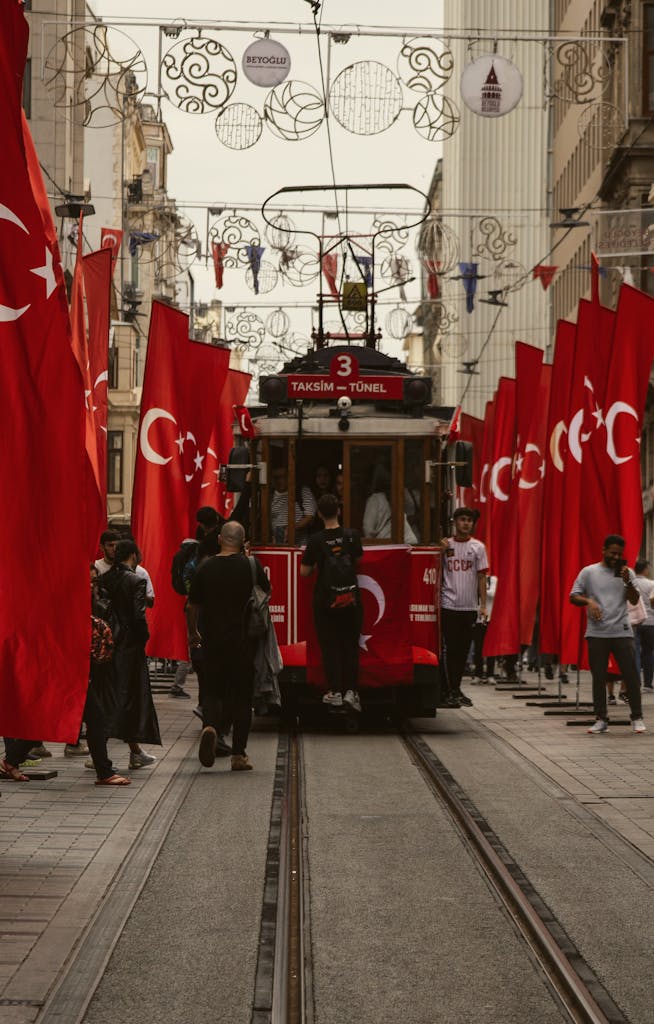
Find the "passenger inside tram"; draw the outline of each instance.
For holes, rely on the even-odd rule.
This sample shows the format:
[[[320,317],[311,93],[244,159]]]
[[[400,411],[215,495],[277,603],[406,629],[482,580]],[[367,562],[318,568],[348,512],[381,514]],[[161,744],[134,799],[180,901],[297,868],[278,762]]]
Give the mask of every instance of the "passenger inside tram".
[[[371,484],[371,493],[366,502],[363,518],[363,528],[364,540],[377,539],[391,539],[392,517],[390,496],[391,488],[391,475],[383,464],[377,464],[374,469]],[[409,523],[405,512],[403,526],[404,542],[408,544],[417,544],[417,538]]]
[[[270,511],[271,530],[273,543],[278,544],[288,543],[288,472],[286,467],[278,466],[272,470],[272,493]],[[294,509],[295,519],[295,544],[306,544],[310,525],[314,518],[317,506],[310,488],[305,485],[299,485],[296,489]]]

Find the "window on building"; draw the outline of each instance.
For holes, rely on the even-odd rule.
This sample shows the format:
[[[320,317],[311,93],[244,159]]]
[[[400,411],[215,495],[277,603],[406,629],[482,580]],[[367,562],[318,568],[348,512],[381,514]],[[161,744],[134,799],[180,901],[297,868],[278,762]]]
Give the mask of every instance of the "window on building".
[[[108,389],[117,389],[119,386],[119,367],[118,350],[116,346],[110,345],[108,352]]]
[[[107,466],[108,474],[108,494],[121,494],[123,489],[123,431],[108,431],[108,436],[107,440],[108,452]]]
[[[159,147],[155,146],[148,146],[146,149],[146,166],[150,173],[153,187],[157,189],[162,187],[162,183],[160,179],[160,169],[161,151]]]
[[[31,58],[28,58],[25,65],[23,81],[23,86],[22,105],[27,119],[31,119],[32,88],[31,67],[32,63]]]
[[[643,10],[644,20],[644,44],[643,67],[643,84],[644,94],[643,99],[644,113],[654,113],[654,3],[646,3]]]

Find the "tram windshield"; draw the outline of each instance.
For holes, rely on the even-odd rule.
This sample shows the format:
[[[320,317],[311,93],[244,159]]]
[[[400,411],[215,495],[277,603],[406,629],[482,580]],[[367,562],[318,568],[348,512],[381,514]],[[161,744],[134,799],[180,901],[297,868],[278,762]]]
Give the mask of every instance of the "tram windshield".
[[[356,528],[366,545],[386,543],[432,544],[440,537],[437,497],[425,464],[436,457],[433,438],[418,437],[383,440],[267,438],[258,440],[255,458],[266,465],[265,482],[256,487],[252,535],[256,544],[301,546],[323,525],[316,511],[321,494],[334,493],[339,499],[339,519],[345,527]]]

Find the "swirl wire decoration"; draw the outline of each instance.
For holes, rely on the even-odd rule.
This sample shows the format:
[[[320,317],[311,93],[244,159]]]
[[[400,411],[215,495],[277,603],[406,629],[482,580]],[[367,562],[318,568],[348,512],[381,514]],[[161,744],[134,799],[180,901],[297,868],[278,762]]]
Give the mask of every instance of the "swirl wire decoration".
[[[137,251],[139,263],[155,262],[155,279],[163,282],[186,272],[196,259],[201,248],[195,225],[188,217],[176,211],[171,211],[167,214],[171,226],[162,230],[161,237],[151,246],[140,246]]]
[[[257,110],[249,104],[243,103],[233,103],[226,106],[218,112],[215,123],[215,130],[218,140],[226,147],[235,150],[245,150],[255,145],[261,136],[263,125],[262,119]]]
[[[379,271],[382,278],[386,281],[395,283],[399,285],[407,282],[411,276],[411,266],[409,260],[404,256],[391,253],[382,258]]]
[[[439,217],[431,217],[422,225],[417,242],[417,254],[423,265],[430,263],[440,263],[440,272],[446,274],[452,271],[458,264],[460,257],[460,248],[458,236],[449,226],[445,225]]]
[[[162,87],[165,79],[171,89],[165,93],[172,104],[186,113],[199,114],[222,110],[235,89],[237,78],[236,64],[231,54],[215,34],[198,34],[181,40],[171,47],[164,56],[161,65]]]
[[[212,224],[209,233],[209,242],[221,242],[227,244],[229,248],[223,260],[223,265],[226,269],[230,268],[250,266],[245,246],[260,246],[260,233],[254,223],[247,218],[234,212],[223,215]]]
[[[300,141],[313,135],[320,127],[324,118],[324,102],[319,93],[309,84],[296,80],[289,80],[271,90],[268,94],[264,103],[264,119],[271,132],[278,137],[287,141]]]
[[[594,99],[606,89],[610,81],[611,69],[609,57],[602,45],[583,40],[574,40],[565,42],[554,48],[554,67],[552,87],[553,95],[568,103],[585,103]]]
[[[385,250],[390,254],[404,247],[409,237],[409,231],[405,224],[398,224],[389,218],[383,219],[379,215],[372,221],[371,233],[376,235],[375,242],[376,250]]]
[[[410,331],[412,327],[413,319],[409,313],[401,307],[397,306],[388,313],[385,320],[386,331],[394,339],[399,340],[405,337]]]
[[[247,349],[257,351],[264,340],[265,332],[265,326],[260,317],[249,311],[242,311],[226,323],[226,340],[234,344],[242,350]]]
[[[454,60],[452,52],[442,40],[431,37],[415,37],[403,42],[397,61],[397,71],[402,82],[411,90],[427,94],[435,92],[449,81],[454,67]]]
[[[55,107],[83,114],[83,126],[95,128],[107,128],[122,121],[126,115],[127,99],[138,101],[147,89],[147,66],[144,56],[134,41],[120,30],[104,25],[76,27],[61,37],[50,51],[44,63],[45,88],[50,94]],[[118,59],[116,52],[127,53],[125,57]]]
[[[360,61],[351,65],[338,74],[329,91],[329,103],[335,118],[344,129],[354,134],[363,135],[377,134],[389,129],[397,119],[402,109],[402,90],[399,80],[388,67],[375,61]]]
[[[517,237],[494,216],[484,216],[477,222],[476,229],[481,239],[474,249],[474,254],[497,262],[505,259],[507,251],[517,245]]]
[[[627,125],[623,112],[613,104],[599,101],[587,104],[580,113],[577,124],[578,133],[582,142],[592,150],[598,152],[613,148],[626,129]]]
[[[265,322],[266,332],[276,339],[280,339],[286,336],[290,329],[290,318],[286,312],[280,307],[269,314]]]
[[[460,115],[457,107],[449,98],[438,93],[433,92],[420,99],[413,111],[413,124],[416,131],[429,142],[442,141],[451,137],[457,129],[460,122]]]

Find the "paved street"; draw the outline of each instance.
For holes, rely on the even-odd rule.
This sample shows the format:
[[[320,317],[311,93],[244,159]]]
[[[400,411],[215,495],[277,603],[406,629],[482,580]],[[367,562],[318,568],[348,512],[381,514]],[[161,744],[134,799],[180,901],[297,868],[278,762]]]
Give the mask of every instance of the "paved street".
[[[60,774],[50,782],[2,783],[0,805],[0,1023],[13,1024],[59,1019],[58,987],[103,974],[112,945],[125,925],[128,938],[133,907],[154,866],[152,878],[176,899],[176,879],[188,889],[188,910],[172,943],[171,965],[194,931],[193,893],[200,884],[202,868],[193,839],[194,824],[215,813],[212,842],[228,842],[235,856],[221,913],[238,922],[240,857],[249,856],[248,899],[242,932],[245,946],[253,946],[274,761],[274,733],[264,721],[253,735],[251,749],[258,771],[246,780],[257,824],[253,832],[225,825],[243,813],[242,795],[232,786],[219,789],[205,773],[200,780],[195,750],[199,725],[191,713],[192,701],[175,701],[164,694],[155,697],[165,745],[155,768],[132,773],[133,784],[126,789],[100,790],[81,760],[64,758],[61,745],[53,745],[52,765]],[[579,945],[588,933],[588,957],[603,972],[601,946],[611,952],[616,969],[602,974],[622,1004],[638,1011],[632,986],[620,984],[628,972],[620,947],[622,927],[643,938],[633,955],[633,966],[650,946],[651,892],[654,881],[654,714],[651,732],[639,738],[624,726],[614,725],[606,737],[589,737],[582,729],[489,687],[463,682],[475,705],[470,711],[443,712],[435,722],[421,722],[435,751],[476,803],[557,912],[562,912]],[[401,767],[393,736],[307,738],[309,789],[317,801],[325,784],[330,802],[356,815],[358,799],[346,780],[357,771],[357,753],[366,751],[364,767],[386,747]],[[599,867],[602,897],[616,902],[615,912],[604,914],[592,896],[598,881],[588,867],[592,858]],[[316,890],[316,929],[327,928],[330,909]],[[329,742],[348,770],[330,774]],[[388,794],[389,811],[396,812],[394,801],[407,801],[398,778],[398,789]],[[81,939],[96,928],[93,957]],[[317,873],[322,871],[322,844],[313,853]],[[110,1019],[99,1005],[88,1021]],[[611,709],[614,720],[626,720],[624,709]],[[583,902],[569,894],[585,884]],[[637,880],[639,904],[628,903]],[[587,698],[590,684],[584,675],[581,698]],[[126,767],[127,755],[116,754],[117,766]],[[645,721],[654,700],[645,697]],[[203,980],[192,970],[195,992]],[[156,966],[156,943],[147,958]],[[169,1020],[183,1020],[182,1006]],[[564,688],[573,703],[574,685]],[[82,958],[68,969],[78,949]],[[616,913],[626,898],[625,914]],[[188,856],[180,836],[188,839]],[[229,986],[229,974],[219,984]]]

